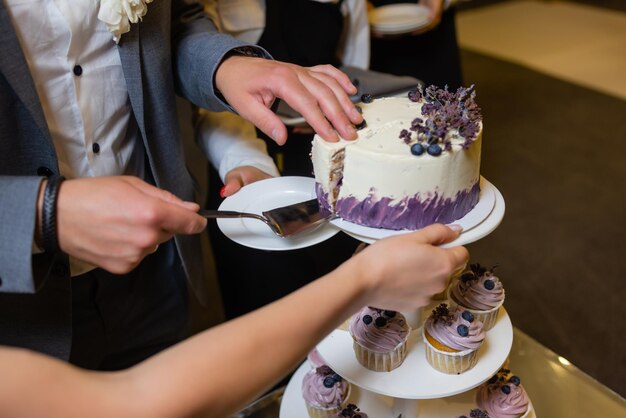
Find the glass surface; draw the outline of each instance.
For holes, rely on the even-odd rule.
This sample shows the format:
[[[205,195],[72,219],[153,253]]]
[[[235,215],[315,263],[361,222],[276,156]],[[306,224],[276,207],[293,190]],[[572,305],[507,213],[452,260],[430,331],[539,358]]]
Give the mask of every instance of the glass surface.
[[[626,417],[626,400],[586,374],[557,354],[548,349],[518,329],[513,327],[513,342],[508,367],[522,378],[523,384],[530,397],[538,418],[553,418]],[[277,418],[284,388],[269,394],[231,418]],[[386,417],[371,417],[375,418],[388,418]]]
[[[520,376],[534,406],[538,418],[566,417],[570,418],[609,417],[626,417],[626,401],[608,388],[586,374],[557,354],[548,349],[515,327],[512,349],[510,355],[510,367],[512,371]]]

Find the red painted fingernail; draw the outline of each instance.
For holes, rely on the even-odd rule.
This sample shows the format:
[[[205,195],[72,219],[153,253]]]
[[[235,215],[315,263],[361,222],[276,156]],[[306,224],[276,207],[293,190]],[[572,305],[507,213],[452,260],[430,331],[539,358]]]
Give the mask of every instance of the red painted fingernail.
[[[220,190],[220,197],[224,198],[226,193],[226,186],[223,186]]]

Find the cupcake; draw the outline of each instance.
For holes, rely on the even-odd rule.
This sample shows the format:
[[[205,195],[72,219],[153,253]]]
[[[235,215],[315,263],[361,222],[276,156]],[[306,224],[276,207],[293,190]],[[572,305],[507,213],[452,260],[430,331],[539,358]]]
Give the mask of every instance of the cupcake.
[[[359,409],[356,405],[352,404],[348,404],[343,410],[331,416],[331,418],[368,418],[367,414]]]
[[[479,408],[485,410],[490,418],[526,418],[530,416],[532,408],[527,394],[521,384],[520,378],[511,374],[510,370],[506,369],[502,369],[488,381],[479,386],[476,393],[476,403]]]
[[[303,377],[302,386],[302,393],[304,398],[308,413],[311,418],[329,418],[343,409],[347,402],[350,392],[350,384],[326,365],[324,365],[311,370]]]
[[[477,352],[485,337],[482,323],[474,318],[473,314],[467,310],[456,308],[450,310],[446,304],[441,304],[435,308],[426,320],[423,327],[423,335],[426,351],[426,357],[429,364],[438,371],[449,374],[459,374],[472,368],[477,362]]]
[[[496,322],[499,310],[503,303],[505,298],[505,291],[498,277],[494,275],[494,268],[490,269],[485,268],[476,263],[470,266],[470,270],[462,274],[458,280],[453,281],[451,285],[448,289],[448,297],[449,303],[452,307],[458,306],[471,312],[477,320],[482,321],[485,331],[492,329]]]
[[[351,318],[349,330],[353,340],[353,347],[358,361],[365,367],[373,371],[390,371],[401,365],[407,353],[406,345],[410,329],[403,315],[395,311],[385,310],[369,307],[365,307]]]

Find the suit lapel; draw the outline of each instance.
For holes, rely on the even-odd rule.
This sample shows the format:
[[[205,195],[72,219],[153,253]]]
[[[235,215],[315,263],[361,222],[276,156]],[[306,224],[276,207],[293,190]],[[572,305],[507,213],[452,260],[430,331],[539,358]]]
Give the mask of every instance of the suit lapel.
[[[12,22],[3,1],[0,1],[0,43],[2,46],[2,54],[0,54],[0,70],[19,98],[24,104],[31,114],[35,122],[43,134],[51,140],[51,138],[40,101],[25,58],[21,49],[20,44],[13,27]]]
[[[144,138],[146,138],[144,115],[144,107],[143,86],[141,64],[140,24],[132,24],[130,32],[122,35],[118,48],[131,105],[137,121],[138,126]]]

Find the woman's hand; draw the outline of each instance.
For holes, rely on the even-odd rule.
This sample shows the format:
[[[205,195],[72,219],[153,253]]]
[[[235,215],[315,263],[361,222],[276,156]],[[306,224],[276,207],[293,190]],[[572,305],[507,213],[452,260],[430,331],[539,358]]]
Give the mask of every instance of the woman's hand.
[[[435,224],[416,232],[383,239],[369,246],[347,261],[344,265],[355,270],[354,276],[366,286],[365,304],[381,308],[400,311],[413,309],[427,305],[434,295],[443,291],[452,275],[465,267],[469,257],[467,250],[460,246],[445,249],[437,246],[455,240],[461,232],[440,224]]]
[[[232,195],[238,191],[244,186],[264,179],[272,178],[272,176],[257,168],[252,166],[243,166],[230,170],[226,175],[224,185],[220,192],[220,196],[224,198]]]

